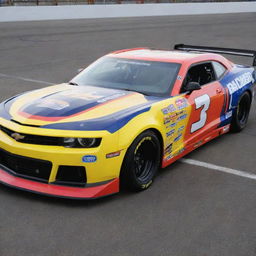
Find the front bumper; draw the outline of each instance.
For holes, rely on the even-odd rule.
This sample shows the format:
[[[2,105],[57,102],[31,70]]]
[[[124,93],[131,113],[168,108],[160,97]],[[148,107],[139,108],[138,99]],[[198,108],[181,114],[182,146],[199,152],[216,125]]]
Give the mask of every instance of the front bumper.
[[[120,155],[108,159],[107,154],[118,151],[118,134],[94,133],[90,137],[103,137],[102,142],[100,146],[96,148],[67,148],[59,146],[52,146],[28,144],[19,142],[4,133],[0,130],[0,182],[15,188],[58,197],[64,197],[86,199],[101,197],[119,192],[119,174],[125,152],[125,150],[120,150]],[[80,186],[72,186],[71,182],[67,185],[63,182],[59,182],[58,175],[62,166],[66,168],[84,168],[85,172],[85,183]],[[18,132],[30,133],[41,134],[40,132],[50,132],[46,129],[42,129],[18,126],[13,127],[5,125],[6,127]],[[60,136],[72,136],[82,137],[87,135],[87,132],[81,132],[79,133],[70,131],[60,135],[56,129],[51,133]],[[93,156],[97,160],[90,162],[84,161],[84,156]]]
[[[119,179],[117,178],[110,181],[105,184],[92,187],[88,187],[82,188],[63,186],[51,184],[47,184],[25,179],[11,175],[0,167],[0,183],[19,189],[36,193],[50,196],[66,198],[81,199],[91,199],[98,198],[117,193],[119,190]]]

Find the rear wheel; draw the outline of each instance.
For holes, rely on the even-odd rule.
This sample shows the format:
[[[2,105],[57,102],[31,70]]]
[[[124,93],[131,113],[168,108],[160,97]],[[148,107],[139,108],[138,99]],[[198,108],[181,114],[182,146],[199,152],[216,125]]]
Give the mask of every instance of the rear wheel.
[[[233,115],[233,116],[231,124],[231,131],[235,132],[239,132],[246,127],[247,122],[248,120],[251,104],[251,98],[248,92],[244,92],[240,98],[236,109]]]
[[[139,135],[133,142],[130,147],[129,147],[125,156],[120,175],[121,181],[121,185],[127,188],[132,191],[139,191],[147,189],[151,185],[159,167],[160,163],[160,154],[161,150],[159,141],[157,137],[153,131],[148,130]]]

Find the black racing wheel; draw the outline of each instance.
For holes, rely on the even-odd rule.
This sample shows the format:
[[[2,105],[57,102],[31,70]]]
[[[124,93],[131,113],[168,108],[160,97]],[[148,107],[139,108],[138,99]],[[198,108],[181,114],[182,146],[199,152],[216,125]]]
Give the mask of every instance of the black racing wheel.
[[[241,96],[238,102],[238,104],[233,116],[231,124],[231,131],[234,132],[239,132],[246,127],[247,122],[248,120],[251,104],[251,98],[248,92],[246,90]]]
[[[121,181],[121,186],[127,188],[132,191],[139,191],[147,189],[151,185],[160,165],[160,158],[161,152],[160,143],[158,138],[154,132],[147,130],[139,135],[133,142],[127,151],[122,165],[120,177]]]

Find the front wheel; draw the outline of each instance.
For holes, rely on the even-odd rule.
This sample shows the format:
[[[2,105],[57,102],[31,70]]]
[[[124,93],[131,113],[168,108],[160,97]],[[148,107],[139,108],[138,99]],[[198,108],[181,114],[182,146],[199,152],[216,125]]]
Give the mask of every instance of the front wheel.
[[[149,130],[142,133],[136,138],[128,149],[125,156],[124,161],[122,165],[120,178],[121,180],[121,185],[127,188],[132,191],[139,191],[147,189],[151,185],[156,174],[160,164],[160,160],[161,150],[159,140],[155,133]]]
[[[231,131],[234,132],[239,132],[246,127],[246,125],[248,120],[251,104],[251,98],[248,92],[244,92],[240,98],[236,109],[233,115],[233,116],[231,124]]]

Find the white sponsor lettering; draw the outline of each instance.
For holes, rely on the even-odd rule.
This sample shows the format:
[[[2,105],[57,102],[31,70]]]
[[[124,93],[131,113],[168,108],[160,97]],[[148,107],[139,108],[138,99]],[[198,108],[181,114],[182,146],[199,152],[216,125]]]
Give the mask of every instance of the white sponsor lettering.
[[[246,85],[252,82],[253,80],[252,74],[250,72],[246,72],[248,73],[245,73],[236,78],[227,85],[228,89],[230,93],[231,94],[232,94],[240,89]]]

